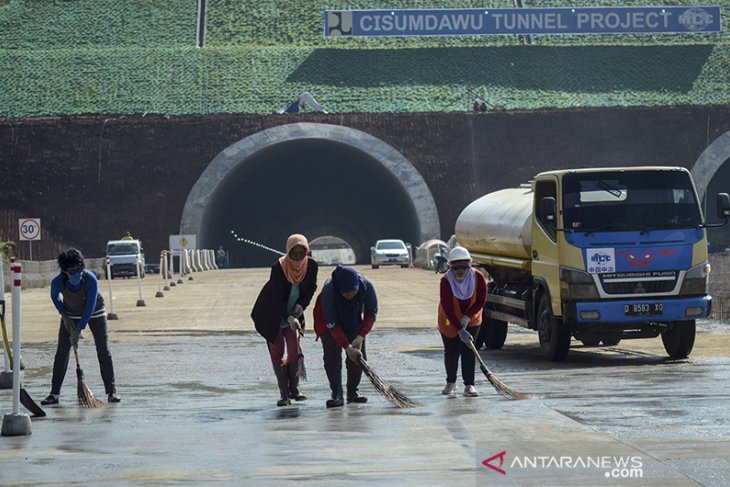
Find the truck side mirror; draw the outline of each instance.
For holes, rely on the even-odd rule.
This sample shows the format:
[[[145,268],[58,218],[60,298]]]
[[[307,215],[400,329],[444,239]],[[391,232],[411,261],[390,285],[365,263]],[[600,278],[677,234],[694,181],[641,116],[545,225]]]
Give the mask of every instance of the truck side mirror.
[[[715,228],[722,227],[728,224],[728,222],[730,219],[730,196],[726,193],[718,193],[716,199],[716,206],[718,218],[723,218],[724,222],[715,224],[710,224],[706,223],[701,227],[706,228]]]
[[[727,220],[730,218],[730,195],[727,193],[719,193],[716,199],[716,203],[717,213],[718,217]]]
[[[555,222],[556,210],[556,199],[553,197],[543,197],[541,200],[541,209],[542,217],[546,222],[553,223]]]

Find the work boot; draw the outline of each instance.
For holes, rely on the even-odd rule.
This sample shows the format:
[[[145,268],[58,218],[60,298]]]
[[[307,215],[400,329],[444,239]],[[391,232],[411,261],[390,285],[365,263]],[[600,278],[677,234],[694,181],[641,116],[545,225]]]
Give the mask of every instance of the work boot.
[[[59,402],[59,395],[51,394],[49,394],[45,399],[41,401],[41,405],[51,405],[58,404]]]
[[[277,406],[286,406],[291,404],[288,396],[289,394],[289,380],[287,371],[284,366],[280,365],[274,365],[274,370],[277,380],[278,386],[280,393],[280,398],[277,402]]]
[[[356,392],[353,394],[348,393],[347,398],[347,403],[365,403],[368,401],[367,397],[359,395],[359,394],[360,393]]]
[[[344,406],[341,371],[341,368],[327,367],[325,369],[331,389],[331,399],[326,401],[326,407],[329,408],[340,407]]]
[[[289,363],[284,366],[287,369],[289,385],[289,398],[298,401],[302,401],[307,399],[305,395],[301,394],[299,387],[299,376],[298,374],[299,370],[299,366],[298,362],[292,362],[294,363]]]
[[[121,398],[115,393],[109,393],[108,396],[108,402],[111,403],[117,403],[121,402]]]

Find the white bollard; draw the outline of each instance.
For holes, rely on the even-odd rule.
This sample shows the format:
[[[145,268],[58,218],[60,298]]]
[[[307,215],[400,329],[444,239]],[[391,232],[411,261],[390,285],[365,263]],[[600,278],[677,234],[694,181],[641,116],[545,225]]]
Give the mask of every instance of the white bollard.
[[[212,266],[214,270],[219,270],[219,267],[216,258],[216,251],[212,249],[210,250],[211,254]]]
[[[11,268],[13,277],[12,304],[13,340],[13,355],[18,360],[16,366],[13,367],[13,414],[18,414],[20,405],[20,368],[19,357],[21,356],[20,347],[21,340],[20,331],[21,278],[21,264],[17,263]]]
[[[118,320],[118,314],[114,313],[113,302],[112,279],[110,263],[110,257],[106,256],[105,262],[107,274],[108,287],[109,291],[109,312],[107,315],[107,320]]]
[[[164,293],[162,291],[162,287],[165,280],[164,274],[165,274],[164,268],[165,260],[164,251],[161,251],[160,255],[159,266],[160,280],[158,284],[158,290],[156,293],[155,297],[159,298],[164,297]]]
[[[166,283],[169,276],[169,272],[168,265],[169,261],[168,257],[169,251],[163,250],[161,254],[161,265],[160,272],[163,283]],[[163,287],[163,291],[169,291],[171,286],[165,284]]]
[[[166,278],[170,279],[169,287],[174,287],[176,284],[174,278],[174,255],[172,250],[167,251],[168,263],[167,271],[168,271]]]
[[[138,256],[135,260],[135,265],[137,277],[139,296],[136,306],[141,307],[146,306],[146,304],[142,297],[141,280],[141,272],[144,272],[144,270],[140,268],[140,262]]]
[[[185,251],[184,249],[180,251],[178,255],[179,259],[179,277],[177,282],[178,284],[182,284],[184,282],[182,278],[185,274]]]
[[[21,340],[20,329],[21,274],[21,267],[20,262],[12,265],[13,286],[12,293],[13,333],[13,353],[16,358],[17,362],[13,369],[13,405],[12,414],[7,414],[3,417],[2,430],[2,436],[15,436],[28,435],[32,434],[30,418],[27,414],[20,413],[20,344]]]
[[[188,280],[194,280],[192,274],[195,270],[194,265],[194,251],[186,249],[185,251],[186,275],[188,275]]]
[[[210,270],[208,261],[207,256],[207,250],[202,248],[201,253],[201,264],[203,268],[204,271],[208,271]]]

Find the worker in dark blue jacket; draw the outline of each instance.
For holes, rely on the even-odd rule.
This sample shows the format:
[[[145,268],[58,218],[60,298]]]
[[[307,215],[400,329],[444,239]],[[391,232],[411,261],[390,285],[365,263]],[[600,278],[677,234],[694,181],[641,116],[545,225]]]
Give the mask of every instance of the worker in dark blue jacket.
[[[344,406],[341,372],[342,364],[342,350],[346,350],[347,394],[346,398],[348,403],[365,403],[368,399],[357,392],[362,375],[362,370],[358,363],[361,358],[366,359],[366,337],[372,329],[377,317],[378,306],[375,288],[367,278],[353,268],[338,265],[332,273],[331,278],[326,281],[316,302],[313,314],[315,334],[322,339],[324,365],[332,393],[331,399],[325,403],[328,408]]]
[[[44,405],[58,404],[61,387],[67,370],[71,346],[76,348],[82,331],[88,326],[94,338],[101,374],[109,402],[114,403],[119,402],[121,398],[116,394],[115,379],[112,358],[108,348],[108,332],[104,299],[99,292],[98,281],[95,275],[84,268],[84,258],[79,250],[71,248],[58,255],[58,262],[61,272],[51,281],[51,300],[61,316],[56,354],[54,361],[51,392],[47,398],[40,403]]]

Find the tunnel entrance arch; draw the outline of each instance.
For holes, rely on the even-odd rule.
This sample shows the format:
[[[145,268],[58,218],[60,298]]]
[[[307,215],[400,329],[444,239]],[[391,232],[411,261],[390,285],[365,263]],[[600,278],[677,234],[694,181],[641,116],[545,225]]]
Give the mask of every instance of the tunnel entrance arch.
[[[716,214],[715,205],[715,195],[730,190],[730,164],[727,163],[730,158],[730,132],[726,132],[711,143],[703,152],[695,163],[691,171],[697,188],[699,198],[702,202],[706,220],[711,223],[718,223],[722,221]],[[722,250],[730,246],[730,226],[714,228],[707,229],[710,252]]]
[[[262,245],[282,250],[287,236],[292,233],[304,233],[310,240],[327,235],[339,237],[351,244],[359,264],[369,262],[370,246],[379,238],[399,238],[416,245],[422,241],[440,236],[438,213],[433,197],[423,178],[411,162],[387,143],[360,130],[330,124],[296,123],[267,129],[247,137],[224,149],[213,159],[192,188],[185,203],[180,228],[181,234],[196,234],[200,247],[215,248],[222,244],[227,250],[235,244],[230,236],[232,231]],[[252,246],[230,249],[232,265],[241,267],[270,265],[276,255]]]

